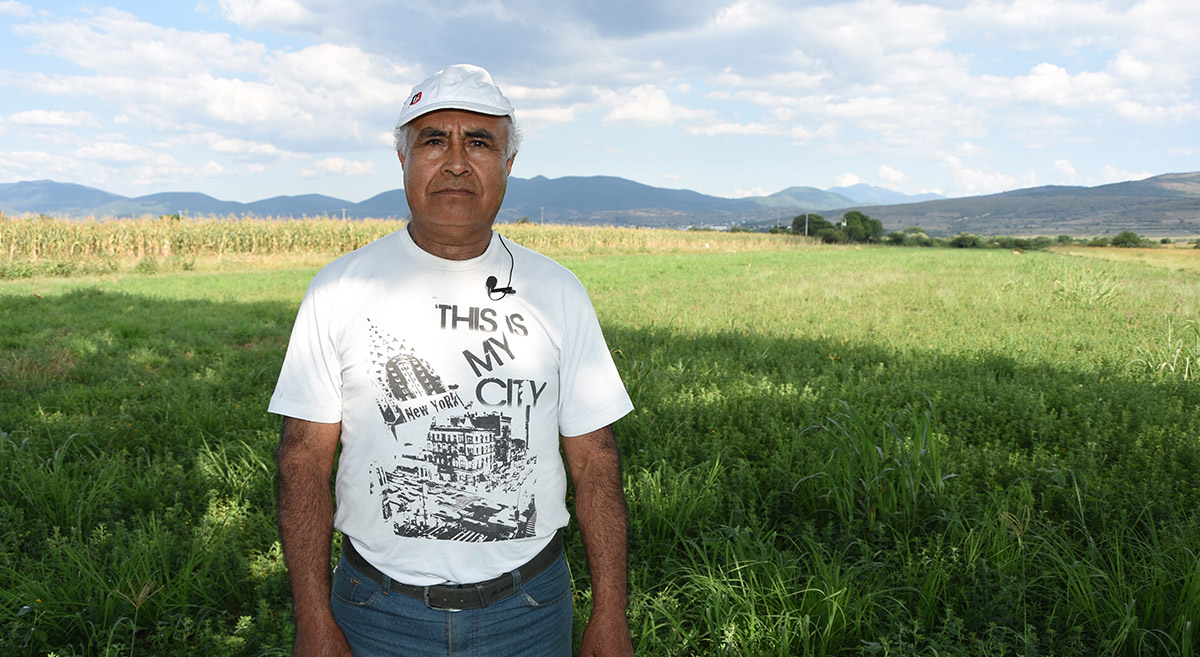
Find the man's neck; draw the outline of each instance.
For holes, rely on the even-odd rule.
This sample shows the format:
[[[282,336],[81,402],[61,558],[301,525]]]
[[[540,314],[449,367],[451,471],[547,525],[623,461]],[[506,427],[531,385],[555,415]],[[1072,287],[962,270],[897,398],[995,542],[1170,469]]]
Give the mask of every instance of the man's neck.
[[[486,251],[491,241],[492,233],[490,229],[478,237],[474,237],[466,240],[452,239],[417,229],[411,221],[407,227],[410,236],[415,244],[420,248],[430,254],[443,259],[460,261],[478,257]]]

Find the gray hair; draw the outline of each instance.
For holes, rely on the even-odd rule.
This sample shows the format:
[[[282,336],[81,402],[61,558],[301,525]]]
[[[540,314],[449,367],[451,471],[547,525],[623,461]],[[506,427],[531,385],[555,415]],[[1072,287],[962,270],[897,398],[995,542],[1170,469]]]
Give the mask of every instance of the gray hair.
[[[411,152],[411,122],[395,126],[393,134],[395,148],[407,161]],[[517,153],[523,137],[522,133],[512,116],[505,116],[508,120],[507,141],[505,149],[505,160],[513,158]]]

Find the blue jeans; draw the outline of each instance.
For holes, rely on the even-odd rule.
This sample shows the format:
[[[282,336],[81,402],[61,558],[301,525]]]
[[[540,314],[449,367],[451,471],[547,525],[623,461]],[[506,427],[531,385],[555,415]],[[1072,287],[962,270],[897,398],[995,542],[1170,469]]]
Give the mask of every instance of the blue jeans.
[[[389,589],[363,575],[342,557],[334,573],[331,600],[333,614],[356,657],[395,657],[404,656],[569,657],[572,646],[572,601],[569,570],[564,556],[560,555],[554,564],[528,581],[520,581],[520,574],[514,570],[514,593],[484,608],[454,611],[430,608],[423,602]]]

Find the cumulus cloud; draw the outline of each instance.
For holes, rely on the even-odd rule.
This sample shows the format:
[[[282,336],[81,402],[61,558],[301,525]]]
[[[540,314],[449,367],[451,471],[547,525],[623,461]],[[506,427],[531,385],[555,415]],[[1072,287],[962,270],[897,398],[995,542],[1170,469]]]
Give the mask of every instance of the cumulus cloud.
[[[1055,170],[1065,175],[1068,181],[1073,182],[1078,178],[1078,174],[1074,166],[1067,159],[1060,159],[1055,161],[1054,166]]]
[[[691,110],[671,103],[665,90],[655,85],[648,84],[621,91],[607,90],[601,91],[600,96],[602,103],[611,108],[604,120],[615,123],[629,123],[648,126],[672,124],[678,121],[699,118],[705,116],[707,112]]]
[[[290,29],[314,25],[316,17],[297,0],[220,0],[221,9],[225,18],[245,27],[254,28],[277,28]]]
[[[177,167],[178,163],[171,155],[154,151],[145,147],[128,143],[108,141],[101,141],[78,148],[74,153],[75,157],[84,160],[91,160],[110,163],[143,163]]]
[[[760,123],[741,124],[726,122],[687,127],[687,133],[695,135],[702,135],[712,137],[728,134],[737,135],[754,135],[758,136],[774,134],[779,130]]]
[[[86,111],[70,112],[55,110],[30,110],[14,114],[8,117],[8,121],[17,125],[54,127],[80,127],[99,128],[100,124],[92,114]]]
[[[206,131],[174,136],[151,144],[156,147],[165,148],[186,149],[198,147],[206,148],[214,152],[232,155],[240,159],[271,159],[284,160],[303,157],[301,154],[283,149],[273,144],[259,141],[230,137],[211,131]]]
[[[13,0],[4,0],[0,2],[0,14],[6,14],[18,16],[29,16],[33,14],[32,10],[29,6]]]
[[[835,178],[836,186],[843,187],[849,187],[863,182],[860,177],[852,173],[847,172],[840,175]]]
[[[877,171],[877,173],[881,179],[889,183],[896,184],[902,183],[907,179],[907,175],[905,173],[885,164],[880,166]]]
[[[1101,177],[1104,184],[1111,183],[1141,180],[1154,176],[1148,171],[1137,172],[1125,171],[1111,165],[1107,164],[1101,170]]]
[[[661,127],[679,136],[681,152],[706,137],[730,140],[778,137],[821,154],[862,160],[829,165],[868,173],[885,184],[948,190],[956,194],[1009,190],[1035,178],[1005,162],[1021,162],[1020,151],[1042,150],[1025,161],[1080,160],[1072,144],[1114,142],[1149,128],[1190,133],[1200,115],[1194,91],[1200,78],[1200,4],[1173,0],[1012,0],[963,3],[859,0],[794,3],[781,0],[624,0],[553,3],[542,0],[472,0],[452,6],[424,3],[337,3],[330,0],[221,0],[206,3],[214,18],[254,30],[289,32],[287,49],[214,31],[157,26],[120,10],[84,8],[64,19],[11,0],[0,0],[0,15],[40,15],[36,21],[9,21],[22,50],[72,65],[40,75],[0,71],[0,84],[21,96],[87,99],[90,111],[38,118],[49,129],[73,120],[93,130],[110,113],[123,130],[159,130],[155,144],[206,149],[189,160],[198,171],[210,157],[226,170],[250,171],[245,162],[348,151],[348,141],[377,150],[411,84],[451,61],[484,61],[517,106],[518,120],[535,131],[567,125],[598,133],[606,149],[629,151],[617,138],[631,127]],[[4,123],[10,134],[25,129],[13,117],[64,104],[39,101],[38,106],[8,106]],[[312,176],[352,175],[352,159],[338,164],[310,165]],[[1103,175],[1091,166],[1071,174],[1056,163],[1049,175],[1090,181]],[[462,34],[488,34],[488,39],[463,39]]]
[[[32,52],[61,58],[86,69],[112,73],[135,70],[140,76],[169,75],[184,75],[201,71],[260,71],[269,50],[262,44],[241,40],[235,41],[229,34],[183,31],[149,24],[126,12],[106,7],[87,19],[50,21],[13,26],[14,34],[33,41]]]
[[[374,173],[375,169],[375,163],[349,160],[341,157],[328,157],[313,163],[318,169],[303,171],[301,175],[305,177],[314,177],[322,175],[351,176],[362,176]]]
[[[955,156],[946,154],[942,156],[943,165],[948,169],[953,181],[953,191],[955,195],[966,196],[992,194],[1021,187],[1017,178],[1008,174],[971,167]],[[1027,175],[1025,180],[1031,180],[1032,176]]]
[[[405,96],[415,77],[414,71],[352,46],[321,44],[298,50],[272,51],[260,43],[232,39],[228,34],[183,31],[150,25],[125,12],[107,9],[91,17],[16,26],[13,31],[34,42],[33,51],[52,55],[97,72],[89,75],[33,74],[18,83],[35,92],[61,97],[93,97],[119,106],[118,121],[172,132],[185,123],[221,123],[242,128],[248,134],[289,138],[301,142],[324,138],[372,140],[376,132],[364,129],[364,122],[382,124],[390,121],[398,98]],[[238,11],[267,10],[239,5]]]

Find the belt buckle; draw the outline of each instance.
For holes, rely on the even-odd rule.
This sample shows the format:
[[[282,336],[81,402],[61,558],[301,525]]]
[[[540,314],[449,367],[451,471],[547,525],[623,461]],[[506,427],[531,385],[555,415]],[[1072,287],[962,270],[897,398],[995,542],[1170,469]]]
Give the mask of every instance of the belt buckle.
[[[451,588],[440,585],[422,586],[423,600],[428,608],[445,611],[462,611],[466,609],[485,608],[490,604],[486,591],[496,584],[496,579],[491,581],[475,583],[453,588],[465,594],[473,590],[479,601],[477,606],[454,607],[440,605],[431,595],[431,590],[437,588]],[[508,589],[514,588],[510,582]]]
[[[462,611],[462,609],[448,606],[443,606],[434,600],[431,596],[431,590],[435,588],[442,588],[442,585],[433,585],[421,587],[423,594],[423,600],[427,608],[437,610],[454,612],[455,611]]]

